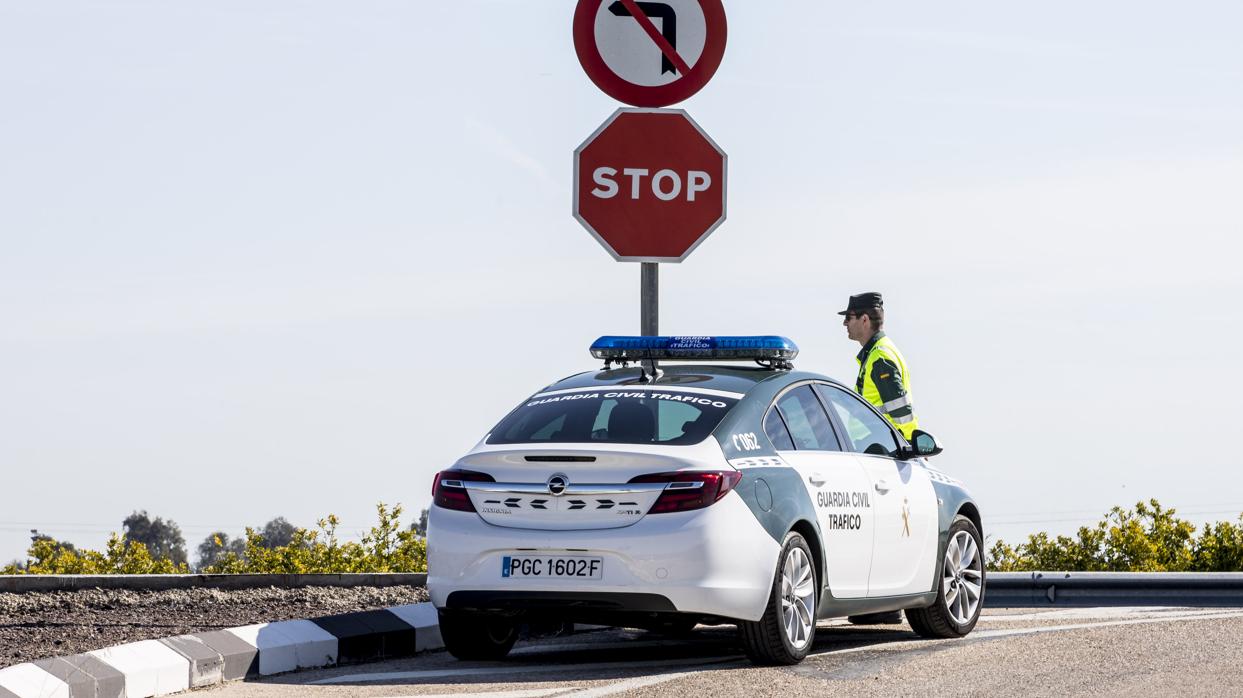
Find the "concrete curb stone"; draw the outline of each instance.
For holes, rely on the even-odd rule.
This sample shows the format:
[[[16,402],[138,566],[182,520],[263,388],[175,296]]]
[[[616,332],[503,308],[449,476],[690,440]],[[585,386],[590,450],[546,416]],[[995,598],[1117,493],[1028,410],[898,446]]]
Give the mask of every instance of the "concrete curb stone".
[[[72,656],[48,658],[0,669],[0,698],[145,698],[172,694],[221,683],[294,670],[408,656],[443,647],[435,610],[429,602],[306,620],[281,621],[119,645]]]
[[[67,657],[60,657],[35,661],[35,665],[47,671],[55,677],[67,683],[71,697],[85,696],[99,698],[124,697],[125,675],[93,656],[84,654]]]
[[[198,688],[222,682],[224,658],[200,639],[192,635],[183,635],[169,638],[161,639],[160,642],[166,645],[185,658],[189,663],[189,676],[190,688]]]
[[[223,630],[217,630],[189,636],[197,639],[222,658],[222,681],[241,680],[250,677],[258,676],[258,648],[245,642],[234,634]]]

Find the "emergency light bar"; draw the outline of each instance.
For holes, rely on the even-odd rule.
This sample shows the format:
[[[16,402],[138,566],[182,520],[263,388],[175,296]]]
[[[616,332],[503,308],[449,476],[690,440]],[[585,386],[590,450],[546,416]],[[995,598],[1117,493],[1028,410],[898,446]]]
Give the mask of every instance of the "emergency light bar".
[[[662,360],[699,360],[706,359],[729,360],[765,360],[786,364],[798,355],[798,347],[788,338],[775,336],[602,336],[592,344],[590,350],[593,357],[610,361]]]

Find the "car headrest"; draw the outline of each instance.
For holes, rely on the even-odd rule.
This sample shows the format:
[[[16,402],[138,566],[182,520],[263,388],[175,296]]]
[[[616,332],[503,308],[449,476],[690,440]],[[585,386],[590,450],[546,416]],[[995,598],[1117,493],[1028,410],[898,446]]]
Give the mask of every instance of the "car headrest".
[[[620,402],[610,412],[607,429],[611,440],[631,442],[649,442],[654,439],[656,423],[654,414],[648,407],[636,402]]]

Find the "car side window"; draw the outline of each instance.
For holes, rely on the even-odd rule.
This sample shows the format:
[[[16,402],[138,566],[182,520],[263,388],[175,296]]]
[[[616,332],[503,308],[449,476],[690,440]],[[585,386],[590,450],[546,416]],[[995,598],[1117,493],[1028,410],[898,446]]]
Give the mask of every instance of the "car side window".
[[[790,435],[777,409],[770,409],[763,422],[763,427],[766,435],[773,445],[778,450],[794,450],[794,445]]]
[[[885,421],[857,397],[835,386],[817,385],[818,390],[832,408],[844,426],[853,450],[862,453],[894,457],[898,454],[899,444]]]
[[[786,392],[776,403],[797,450],[825,450],[836,451],[840,450],[827,414],[809,385],[803,385]]]

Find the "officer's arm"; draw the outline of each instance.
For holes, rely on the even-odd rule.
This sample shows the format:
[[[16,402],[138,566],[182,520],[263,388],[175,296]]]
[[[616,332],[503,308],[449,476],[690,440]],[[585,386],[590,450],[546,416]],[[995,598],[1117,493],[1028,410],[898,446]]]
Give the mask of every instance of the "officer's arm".
[[[887,358],[879,358],[874,362],[871,373],[871,377],[879,392],[882,402],[880,409],[897,425],[908,423],[913,419],[913,409],[910,398],[906,391],[901,373],[897,365]]]

